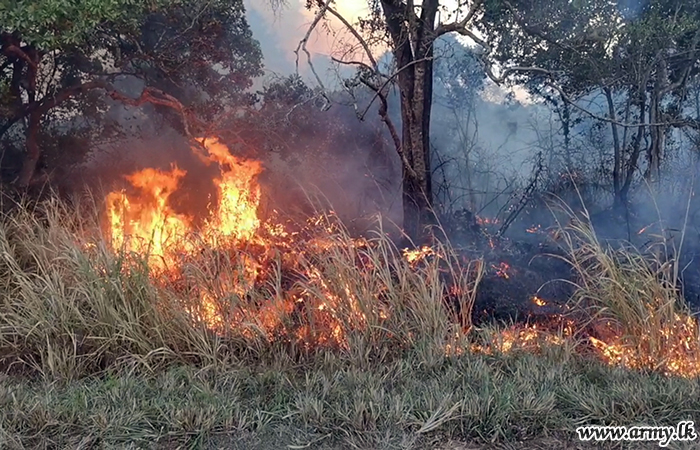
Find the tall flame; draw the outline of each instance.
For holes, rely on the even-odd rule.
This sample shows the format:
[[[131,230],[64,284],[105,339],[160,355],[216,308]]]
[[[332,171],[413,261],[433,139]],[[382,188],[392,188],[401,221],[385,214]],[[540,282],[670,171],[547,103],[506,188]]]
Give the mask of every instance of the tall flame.
[[[217,210],[212,211],[212,217],[206,224],[206,231],[209,236],[221,235],[242,240],[247,240],[251,239],[259,227],[260,222],[257,216],[257,208],[259,204],[261,195],[260,186],[256,183],[257,176],[263,171],[262,164],[258,161],[250,160],[246,161],[241,160],[230,154],[228,148],[215,139],[209,138],[202,142],[209,154],[210,161],[218,163],[222,169],[220,177],[213,180],[218,189],[219,202]]]
[[[110,228],[112,246],[116,250],[122,249],[149,255],[154,266],[161,269],[172,261],[170,251],[175,241],[181,238],[190,228],[190,220],[185,216],[175,213],[169,205],[169,198],[177,189],[181,178],[187,174],[175,166],[170,172],[163,172],[156,169],[148,168],[125,177],[136,190],[135,195],[128,195],[126,191],[112,192],[106,197],[107,212]]]
[[[192,218],[174,211],[169,203],[171,195],[178,189],[181,181],[187,172],[174,166],[171,171],[161,171],[157,169],[147,168],[125,177],[133,189],[129,193],[125,190],[109,193],[106,199],[106,205],[111,241],[113,249],[148,255],[151,268],[158,271],[175,264],[177,254],[189,253],[193,250],[181,240],[193,231]],[[239,240],[250,240],[260,226],[256,211],[261,197],[261,191],[256,179],[263,169],[259,161],[243,160],[232,155],[225,146],[215,139],[204,139],[203,145],[208,154],[202,158],[207,164],[218,163],[221,174],[213,181],[217,188],[218,201],[215,207],[210,207],[210,215],[198,233],[209,247],[215,247],[221,237]]]

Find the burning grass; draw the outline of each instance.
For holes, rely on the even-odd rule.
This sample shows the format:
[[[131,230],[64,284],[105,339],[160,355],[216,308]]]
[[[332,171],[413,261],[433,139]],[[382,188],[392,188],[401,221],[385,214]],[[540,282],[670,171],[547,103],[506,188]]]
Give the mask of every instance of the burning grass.
[[[4,218],[0,240],[0,269],[3,283],[0,346],[4,367],[31,368],[51,378],[76,378],[117,365],[137,364],[155,370],[158,365],[188,360],[207,365],[248,357],[263,358],[283,353],[293,359],[331,348],[362,360],[424,344],[426,351],[442,352],[449,336],[468,330],[469,323],[456,318],[469,316],[474,289],[480,273],[478,264],[449,266],[447,257],[424,259],[419,267],[402,258],[399,250],[380,232],[375,239],[354,241],[341,229],[330,232],[326,220],[309,225],[290,239],[260,245],[252,243],[233,248],[203,248],[200,253],[181,255],[176,269],[163,270],[162,265],[148,266],[153,257],[123,250],[117,253],[95,235],[77,241],[71,221],[59,212],[59,203],[44,205],[47,215],[41,224],[32,212],[24,211]],[[308,241],[299,235],[311,232],[314,237]],[[445,277],[453,280],[450,290]]]
[[[255,178],[260,169],[253,163],[236,160],[213,140],[204,144],[220,167],[219,194],[202,226],[194,227],[195,219],[171,210],[168,201],[184,172],[176,168],[169,172],[146,170],[128,177],[129,189],[108,194],[105,213],[89,216],[54,199],[35,209],[21,208],[3,217],[0,229],[0,363],[9,371],[31,370],[50,379],[73,379],[115,368],[136,367],[152,371],[177,363],[191,362],[201,366],[221,366],[239,360],[256,361],[282,358],[298,362],[331,350],[355,361],[378,361],[420,347],[429,359],[442,358],[446,344],[469,331],[475,291],[483,272],[481,261],[462,261],[448,246],[437,246],[428,254],[409,258],[379,229],[369,238],[353,239],[332,214],[311,218],[307,223],[287,226],[272,221],[263,223],[255,215],[259,193]]]
[[[700,376],[700,336],[697,318],[693,317],[681,294],[677,281],[677,261],[673,259],[661,259],[657,256],[643,254],[636,249],[628,246],[616,250],[599,242],[588,217],[584,215],[582,219],[574,218],[561,235],[569,251],[568,261],[578,274],[578,285],[573,299],[577,307],[588,314],[589,322],[580,328],[588,330],[588,340],[608,363],[635,369],[659,371],[668,375],[678,375],[692,378]]]
[[[107,194],[104,212],[51,200],[32,208],[20,207],[0,219],[0,360],[3,370],[14,375],[39,374],[45,383],[76,380],[92,376],[117,376],[120,380],[153,379],[168,386],[181,366],[212,374],[234,369],[233,383],[248,379],[262,383],[234,416],[220,409],[208,420],[203,412],[165,403],[161,408],[168,420],[140,410],[115,409],[108,414],[148,416],[144,439],[155,438],[154,423],[180,437],[233,429],[251,432],[275,421],[324,431],[342,429],[349,437],[370,424],[378,432],[388,432],[383,417],[391,417],[401,428],[421,436],[440,428],[452,430],[447,434],[521,439],[509,421],[530,432],[557,428],[545,418],[559,408],[569,408],[561,420],[574,420],[570,414],[602,418],[609,412],[602,397],[596,403],[562,387],[566,402],[546,390],[520,395],[548,378],[552,359],[579,365],[573,354],[587,352],[613,365],[655,370],[670,375],[697,376],[700,366],[697,323],[682,306],[668,264],[654,263],[633,251],[613,251],[600,244],[586,221],[575,221],[559,234],[569,251],[569,261],[579,274],[574,306],[535,323],[475,330],[470,321],[476,293],[487,270],[505,284],[522,275],[506,262],[490,265],[443,244],[411,250],[397,248],[379,226],[366,238],[353,238],[332,213],[318,215],[301,224],[259,219],[256,212],[261,193],[255,179],[261,169],[257,162],[237,159],[215,140],[205,140],[200,150],[203,161],[221,168],[215,183],[219,196],[210,202],[208,218],[196,218],[172,209],[169,199],[186,173],[175,167],[168,171],[145,170],[128,176],[128,188]],[[496,395],[507,366],[541,353],[542,365],[530,367],[534,377],[518,375],[507,397]],[[481,386],[483,396],[456,383],[459,373],[470,373],[466,361],[474,361],[491,380]],[[49,424],[59,419],[46,412],[40,417],[1,416],[0,431],[18,426],[37,431],[26,421]],[[341,376],[356,367],[355,377],[373,379],[352,404],[342,402],[355,393]],[[127,420],[116,425],[101,412],[94,418],[113,434],[138,425]],[[53,393],[36,394],[23,390],[24,401],[42,410]],[[409,393],[384,385],[399,374],[414,385]],[[271,382],[290,386],[288,395],[278,391],[269,399]],[[300,378],[327,377],[310,391]],[[244,372],[256,368],[281,374],[274,382],[264,374]],[[601,396],[582,380],[561,383],[579,383],[583,393]],[[547,299],[532,297],[533,307],[549,307]],[[99,387],[76,395],[106,395]],[[399,396],[375,398],[382,388]],[[6,391],[0,391],[0,402],[14,402]],[[334,420],[325,419],[325,408],[333,408]],[[57,437],[66,430],[46,424]],[[78,417],[68,404],[63,413]],[[225,388],[214,382],[213,393]],[[605,376],[622,373],[609,368]]]
[[[653,264],[636,252],[605,249],[585,221],[575,220],[559,233],[568,249],[568,261],[578,272],[577,306],[533,324],[517,324],[486,335],[470,336],[473,304],[482,278],[488,270],[504,284],[519,273],[506,262],[488,266],[479,258],[468,258],[445,243],[413,250],[397,248],[379,226],[367,238],[352,238],[333,213],[316,215],[301,224],[285,223],[275,217],[262,222],[256,212],[262,194],[256,180],[262,169],[260,162],[238,159],[216,140],[206,139],[193,149],[206,164],[216,165],[221,173],[214,180],[218,198],[210,199],[208,217],[193,217],[173,209],[169,201],[186,172],[174,166],[169,172],[146,168],[127,177],[127,188],[107,194],[104,209],[86,215],[79,204],[69,207],[54,199],[35,209],[21,208],[3,217],[0,229],[0,280],[3,284],[0,315],[0,361],[7,369],[31,369],[52,378],[76,378],[115,367],[141,366],[154,371],[160,366],[189,361],[205,366],[281,357],[296,361],[327,352],[338,352],[356,362],[395,357],[418,347],[432,360],[469,351],[490,354],[520,350],[540,352],[543,347],[560,346],[594,353],[608,363],[690,377],[700,374],[700,350],[697,322],[681,304],[668,264]],[[548,301],[534,296],[533,307],[545,307]]]

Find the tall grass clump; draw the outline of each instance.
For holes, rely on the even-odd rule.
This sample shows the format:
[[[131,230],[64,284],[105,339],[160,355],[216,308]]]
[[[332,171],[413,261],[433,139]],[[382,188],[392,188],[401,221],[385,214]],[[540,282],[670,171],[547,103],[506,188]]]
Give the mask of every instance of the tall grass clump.
[[[367,239],[352,239],[345,228],[327,217],[292,237],[266,227],[255,241],[214,248],[199,246],[197,251],[182,255],[177,267],[155,273],[148,255],[112,250],[100,227],[98,208],[81,209],[80,205],[69,206],[55,198],[32,207],[25,203],[0,217],[0,363],[2,370],[31,371],[52,379],[71,379],[122,368],[155,371],[174,364],[189,363],[206,366],[225,365],[240,359],[294,361],[331,351],[344,361],[361,364],[412,349],[433,360],[443,357],[447,343],[463,336],[470,327],[471,309],[483,268],[479,261],[463,264],[448,246],[435,247],[434,254],[410,262],[381,230]],[[187,237],[192,245],[201,244],[195,237]]]
[[[599,240],[591,223],[588,211],[584,210],[579,216],[568,210],[571,219],[567,226],[560,228],[559,235],[568,254],[568,261],[577,274],[577,284],[573,300],[578,307],[587,312],[590,319],[588,328],[593,335],[590,340],[603,354],[611,364],[619,364],[632,368],[642,368],[671,374],[694,377],[700,375],[700,345],[697,320],[692,316],[678,288],[677,281],[677,257],[669,259],[661,256],[661,252],[641,252],[630,244],[624,244],[616,248]]]
[[[126,255],[113,254],[100,236],[97,218],[69,208],[54,198],[34,208],[21,206],[0,218],[0,360],[7,369],[31,369],[51,378],[70,378],[116,366],[139,364],[150,369],[178,360],[195,358],[203,360],[213,357],[210,347],[203,341],[201,333],[190,325],[185,314],[160,295],[158,289],[151,283],[145,264],[126,264]]]

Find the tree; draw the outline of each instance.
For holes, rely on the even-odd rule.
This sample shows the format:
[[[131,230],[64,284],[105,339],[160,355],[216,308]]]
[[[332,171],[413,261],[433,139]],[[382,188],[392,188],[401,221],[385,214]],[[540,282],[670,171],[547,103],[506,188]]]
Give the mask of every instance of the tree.
[[[659,179],[667,133],[674,127],[700,128],[698,121],[688,116],[685,106],[689,83],[699,74],[700,10],[695,3],[679,0],[650,0],[632,12],[613,2],[601,0],[578,1],[522,0],[503,0],[504,7],[490,3],[480,23],[480,29],[488,41],[494,43],[491,53],[492,58],[505,64],[543,69],[536,71],[525,71],[510,81],[524,83],[534,94],[562,101],[579,114],[609,125],[613,148],[612,181],[615,206],[626,206],[631,183],[642,165],[640,158],[646,152],[646,176],[651,181]],[[604,99],[601,113],[580,106],[579,100],[600,93]],[[641,146],[648,141],[646,150]]]
[[[495,75],[487,58],[491,53],[488,43],[478,36],[477,26],[487,2],[502,3],[495,0],[459,0],[454,7],[452,2],[437,0],[423,0],[419,3],[413,0],[369,0],[371,16],[360,21],[357,28],[332,7],[333,0],[307,0],[307,7],[316,11],[316,16],[296,53],[304,50],[310,63],[310,56],[305,47],[312,31],[323,18],[333,17],[342,23],[357,42],[363,54],[360,58],[334,59],[337,63],[359,67],[354,82],[346,82],[347,87],[366,86],[375,93],[372,99],[380,102],[379,114],[389,130],[395,147],[403,164],[403,226],[407,235],[415,240],[427,239],[426,226],[434,223],[430,151],[430,127],[433,96],[433,65],[436,57],[434,45],[439,37],[453,33],[469,38],[478,45],[489,76],[496,81],[519,71],[534,69],[517,67],[504,69],[500,78]],[[383,40],[384,47],[389,48],[393,58],[391,71],[386,72],[380,68],[371,49],[373,43]],[[399,131],[388,113],[388,91],[395,84],[400,95],[401,126]],[[364,120],[368,107],[359,109],[359,117]],[[316,76],[317,81],[322,84],[320,78]]]
[[[258,94],[260,101],[257,108],[237,116],[226,122],[222,136],[229,145],[238,147],[236,152],[246,154],[246,148],[251,148],[257,158],[262,158],[271,169],[268,175],[263,175],[264,186],[274,190],[275,194],[262,209],[273,209],[286,214],[297,212],[307,215],[313,213],[315,207],[323,204],[330,207],[355,231],[360,231],[366,218],[380,211],[391,215],[393,203],[392,198],[398,190],[399,167],[383,127],[379,124],[358,121],[351,106],[353,101],[346,92],[338,91],[321,92],[319,88],[312,89],[297,75],[270,79]],[[327,111],[322,111],[327,100],[333,101],[334,107]]]
[[[226,113],[227,105],[253,102],[253,98],[244,91],[252,85],[252,78],[261,74],[261,52],[248,27],[242,0],[190,0],[138,2],[131,0],[38,0],[28,1],[0,0],[0,90],[3,94],[0,112],[0,138],[12,129],[20,129],[25,143],[26,151],[16,183],[23,188],[32,183],[41,154],[40,138],[42,126],[49,120],[47,113],[59,107],[66,109],[64,116],[76,115],[79,99],[92,104],[106,98],[95,94],[98,90],[107,93],[111,99],[134,106],[150,103],[176,112],[184,127],[184,134],[190,134],[192,125],[205,130],[204,122]],[[126,78],[138,79],[143,87],[135,99],[114,87]]]

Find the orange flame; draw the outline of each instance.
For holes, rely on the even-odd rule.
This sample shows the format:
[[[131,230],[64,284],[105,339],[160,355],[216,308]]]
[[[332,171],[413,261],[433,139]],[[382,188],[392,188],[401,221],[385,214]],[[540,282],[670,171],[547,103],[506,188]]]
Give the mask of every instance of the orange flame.
[[[169,197],[176,191],[181,178],[185,176],[186,172],[175,167],[169,172],[163,172],[156,169],[145,169],[126,177],[137,192],[132,196],[123,191],[110,193],[106,198],[107,212],[110,227],[112,247],[116,250],[123,249],[127,251],[148,254],[153,268],[162,269],[173,261],[172,249],[175,241],[182,237],[190,228],[190,219],[174,212],[168,204]]]

